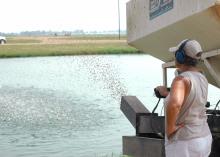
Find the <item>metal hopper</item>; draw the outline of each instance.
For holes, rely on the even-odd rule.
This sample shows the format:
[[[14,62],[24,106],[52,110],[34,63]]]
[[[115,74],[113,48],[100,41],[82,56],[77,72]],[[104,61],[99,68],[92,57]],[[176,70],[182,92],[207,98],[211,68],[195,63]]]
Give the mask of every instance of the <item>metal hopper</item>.
[[[202,57],[203,63],[199,66],[204,70],[209,82],[219,88],[220,88],[220,18],[220,0],[132,0],[127,3],[127,24],[128,44],[161,60],[165,62],[169,62],[172,61],[172,55],[168,51],[169,48],[178,44],[181,40],[186,39],[196,39],[201,43],[204,53]]]

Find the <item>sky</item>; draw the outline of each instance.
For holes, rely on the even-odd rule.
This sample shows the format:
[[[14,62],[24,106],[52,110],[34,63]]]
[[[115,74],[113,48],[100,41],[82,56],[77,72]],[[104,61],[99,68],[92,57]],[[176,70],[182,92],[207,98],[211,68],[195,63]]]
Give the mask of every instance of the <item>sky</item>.
[[[118,30],[118,0],[0,0],[1,21],[0,28],[0,32],[4,32],[7,33],[11,32],[32,31],[38,30],[55,31],[72,31],[76,30],[93,31],[99,31]],[[126,30],[126,3],[130,0],[119,0],[120,8],[121,30]]]

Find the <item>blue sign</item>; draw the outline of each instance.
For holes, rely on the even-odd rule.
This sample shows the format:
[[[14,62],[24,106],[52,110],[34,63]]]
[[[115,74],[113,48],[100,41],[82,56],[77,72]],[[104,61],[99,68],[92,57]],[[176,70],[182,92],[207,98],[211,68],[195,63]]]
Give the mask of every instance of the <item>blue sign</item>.
[[[165,13],[173,8],[173,0],[150,0],[149,3],[150,1],[150,6],[149,4],[150,8],[149,7],[150,14],[150,20],[151,20]]]

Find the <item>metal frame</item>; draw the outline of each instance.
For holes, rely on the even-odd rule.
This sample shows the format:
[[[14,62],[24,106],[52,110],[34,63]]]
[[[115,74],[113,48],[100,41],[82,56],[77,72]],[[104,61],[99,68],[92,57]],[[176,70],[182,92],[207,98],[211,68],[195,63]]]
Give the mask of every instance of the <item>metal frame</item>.
[[[209,62],[208,59],[215,56],[220,55],[220,49],[218,49],[213,51],[207,52],[202,54],[201,59],[202,60],[203,60],[205,65],[209,71],[210,74],[216,82],[219,87],[220,87],[220,76],[219,78],[218,74]]]
[[[200,58],[203,62],[206,67],[209,71],[210,74],[216,82],[219,87],[220,87],[220,76],[219,78],[218,74],[212,66],[209,61],[209,59],[215,56],[220,55],[220,49],[216,49],[218,50],[215,50],[207,52],[202,53],[201,58]],[[175,68],[175,63],[176,62],[172,61],[170,62],[169,62],[162,64],[163,72],[163,85],[166,86],[167,86],[167,68]]]
[[[162,64],[163,72],[163,85],[167,87],[167,68],[175,68],[175,61],[171,61],[173,62],[169,62]]]

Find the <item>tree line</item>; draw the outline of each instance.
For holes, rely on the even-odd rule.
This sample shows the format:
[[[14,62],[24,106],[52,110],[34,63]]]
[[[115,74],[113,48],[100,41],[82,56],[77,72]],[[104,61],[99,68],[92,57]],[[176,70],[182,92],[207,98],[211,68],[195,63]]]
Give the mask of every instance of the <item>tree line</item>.
[[[40,30],[34,31],[26,31],[16,32],[12,32],[8,33],[0,32],[0,36],[63,36],[80,35],[99,34],[118,34],[118,30],[108,31],[86,31],[82,30],[78,29],[80,30],[68,31],[43,31],[45,30],[41,31]],[[122,29],[121,33],[122,35],[126,35],[126,31],[125,30],[123,31]]]

